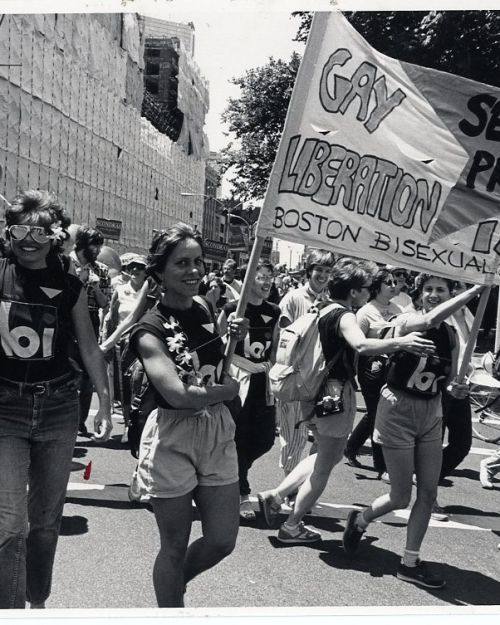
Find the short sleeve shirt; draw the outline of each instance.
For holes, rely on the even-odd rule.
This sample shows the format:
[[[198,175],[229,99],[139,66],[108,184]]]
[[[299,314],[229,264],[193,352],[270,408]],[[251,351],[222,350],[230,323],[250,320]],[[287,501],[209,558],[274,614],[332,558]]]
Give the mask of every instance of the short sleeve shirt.
[[[69,359],[68,351],[74,343],[74,332],[71,313],[83,286],[77,277],[65,272],[47,268],[35,270],[26,269],[13,260],[5,258],[0,260],[0,377],[19,382],[33,383],[50,380],[62,376],[72,370]]]
[[[452,352],[456,339],[455,330],[444,322],[438,326],[423,332],[423,337],[434,342],[436,349],[436,354],[421,357],[402,350],[391,355],[387,375],[387,385],[394,389],[402,390],[408,393],[424,398],[430,398],[439,394],[450,371]],[[396,321],[399,327],[403,328],[408,319],[418,313],[402,314]]]
[[[281,318],[285,317],[292,322],[308,312],[313,312],[317,303],[329,300],[327,292],[323,292],[319,294],[314,293],[306,283],[306,285],[290,291],[282,298],[279,305],[281,312]]]
[[[382,328],[387,326],[387,322],[396,316],[402,313],[402,309],[391,301],[388,305],[381,304],[374,299],[360,308],[356,313],[356,321],[367,338],[379,338],[379,334]]]
[[[354,360],[355,354],[353,350],[339,332],[339,326],[341,318],[348,313],[353,312],[342,306],[327,313],[318,320],[318,328],[322,347],[326,362],[328,362],[341,350],[341,355],[337,359],[330,372],[328,377],[344,381],[354,378]]]
[[[244,341],[240,341],[236,344],[235,353],[257,363],[268,360],[272,347],[273,330],[280,316],[280,310],[277,305],[264,300],[261,305],[256,305],[248,303],[245,312],[245,316],[249,321],[249,331]],[[237,303],[230,303],[225,305],[223,309],[227,317],[236,310]]]
[[[140,356],[137,350],[137,337],[140,332],[145,331],[154,335],[165,344],[168,354],[175,364],[179,378],[186,384],[201,386],[210,386],[218,382],[222,371],[224,347],[213,320],[203,305],[198,302],[194,301],[190,309],[184,310],[173,309],[160,303],[154,308],[148,311],[134,327],[130,336],[130,345],[134,352]],[[172,407],[156,388],[155,390],[156,399],[159,406],[167,409]]]

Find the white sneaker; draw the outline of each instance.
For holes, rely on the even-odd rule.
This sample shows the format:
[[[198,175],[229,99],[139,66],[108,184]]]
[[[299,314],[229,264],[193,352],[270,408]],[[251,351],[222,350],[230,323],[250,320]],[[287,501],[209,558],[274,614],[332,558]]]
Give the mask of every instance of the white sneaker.
[[[494,488],[493,484],[490,480],[491,476],[491,473],[487,464],[487,458],[480,461],[480,471],[479,476],[480,482],[483,488],[490,489]]]

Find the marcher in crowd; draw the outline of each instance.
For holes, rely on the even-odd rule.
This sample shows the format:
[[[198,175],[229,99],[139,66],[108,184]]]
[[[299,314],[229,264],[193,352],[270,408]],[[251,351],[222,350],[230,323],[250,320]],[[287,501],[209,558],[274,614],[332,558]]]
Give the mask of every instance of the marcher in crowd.
[[[443,388],[457,399],[464,398],[468,391],[468,386],[456,380],[458,349],[455,331],[443,321],[481,292],[483,287],[476,286],[451,299],[452,281],[426,274],[419,274],[415,285],[421,291],[423,310],[419,313],[402,314],[397,319],[395,334],[403,339],[410,332],[424,332],[424,336],[436,345],[436,354],[419,357],[406,351],[398,353],[389,363],[386,386],[382,389],[376,417],[374,438],[382,447],[390,479],[390,492],[378,498],[361,512],[354,510],[349,514],[343,540],[344,550],[351,555],[357,550],[360,541],[370,522],[393,510],[407,507],[411,499],[413,479],[415,473],[417,494],[408,520],[406,546],[396,575],[400,580],[439,590],[446,582],[434,574],[420,558],[420,549],[427,530],[436,496],[442,461],[442,421],[439,407]]]
[[[233,259],[227,259],[224,263],[222,269],[222,278],[226,288],[225,291],[225,295],[227,303],[238,300],[241,292],[242,284],[236,277],[237,265],[236,261]]]
[[[456,398],[444,389],[442,395],[442,411],[443,415],[442,428],[443,439],[447,430],[447,442],[443,449],[443,456],[440,477],[441,482],[453,472],[469,453],[472,443],[472,418],[469,397]],[[464,353],[471,331],[474,317],[466,305],[457,310],[446,320],[456,331],[458,342],[458,360],[457,367],[460,368],[463,359]],[[447,516],[444,510],[436,503],[433,510],[433,519],[439,514],[444,521]],[[464,292],[467,287],[462,283],[456,283],[453,290],[454,295]]]
[[[235,544],[239,523],[239,496],[237,455],[234,440],[235,424],[224,401],[233,399],[238,393],[238,384],[230,375],[222,374],[223,344],[207,307],[195,299],[204,270],[202,243],[198,232],[184,224],[177,224],[156,234],[150,249],[147,272],[161,284],[162,296],[157,306],[146,313],[131,332],[130,345],[139,356],[155,392],[158,408],[150,414],[142,434],[137,472],[137,483],[141,496],[149,495],[160,533],[160,549],[153,569],[153,580],[159,607],[183,607],[185,587],[194,577],[212,567],[232,552]],[[193,499],[200,515],[203,535],[188,546],[191,529]],[[248,325],[241,319],[231,320],[229,331],[238,339],[243,339]]]
[[[98,346],[89,316],[85,292],[79,279],[68,273],[59,253],[70,220],[55,198],[47,192],[31,190],[17,196],[6,210],[5,217],[11,253],[0,261],[0,335],[0,366],[2,373],[0,380],[0,608],[24,608],[27,600],[32,608],[43,608],[51,590],[52,571],[78,426],[78,383],[70,363],[68,350],[75,333],[84,366],[88,370],[99,397],[99,409],[95,418],[95,438],[104,441],[108,439],[112,426],[105,363]]]
[[[275,415],[274,398],[270,390],[268,373],[276,352],[278,335],[278,320],[281,312],[278,306],[267,301],[273,279],[273,265],[261,260],[256,267],[255,274],[249,293],[245,316],[249,321],[249,331],[245,339],[237,342],[230,372],[240,383],[239,396],[241,400],[241,406],[232,412],[236,427],[235,439],[238,456],[240,499],[240,516],[246,520],[252,520],[256,517],[249,497],[251,492],[248,476],[249,470],[255,461],[271,449],[275,438]],[[220,314],[218,321],[221,334],[225,334],[229,321],[235,314],[237,303],[233,302],[225,305]],[[241,267],[243,279],[247,268]]]
[[[138,254],[128,256],[128,261],[123,270],[129,277],[128,282],[117,284],[113,292],[110,305],[108,325],[109,330],[115,329],[134,309],[140,296],[141,291],[146,279],[146,258]],[[128,348],[128,336],[122,336],[119,344],[115,349],[115,356],[118,367],[119,394],[124,420],[124,434],[121,441],[125,443],[129,421],[131,394],[129,378],[127,370],[134,360],[134,356]]]
[[[391,301],[402,309],[404,309],[412,304],[412,300],[408,292],[408,273],[406,269],[399,267],[393,267],[389,265],[387,267],[392,273],[397,282],[395,294]]]
[[[318,325],[321,344],[326,362],[336,359],[330,370],[318,400],[322,399],[321,408],[315,408],[314,402],[308,407],[311,417],[309,421],[316,443],[316,453],[309,455],[274,489],[259,494],[259,501],[266,523],[274,525],[284,497],[299,487],[294,506],[288,518],[280,527],[277,538],[281,542],[295,544],[315,542],[321,539],[322,534],[303,524],[303,518],[315,503],[324,490],[332,470],[342,458],[347,438],[352,428],[356,410],[354,357],[355,353],[364,355],[389,354],[403,349],[420,356],[434,351],[433,343],[421,337],[419,333],[412,333],[400,338],[380,339],[366,337],[359,327],[352,309],[366,304],[372,284],[372,277],[362,263],[348,258],[343,258],[334,265],[329,284],[330,301],[338,305],[319,318]]]
[[[328,301],[329,296],[327,287],[330,273],[336,257],[330,252],[319,249],[313,249],[309,254],[305,263],[307,282],[301,287],[288,291],[279,304],[281,312],[279,323],[279,328],[285,328],[304,314],[317,309],[318,304]],[[300,461],[308,439],[308,429],[304,421],[304,416],[300,402],[284,402],[277,400],[277,419],[279,428],[281,449],[279,464],[286,475],[291,472]]]
[[[383,354],[369,356],[360,355],[358,359],[357,371],[359,383],[366,407],[366,412],[349,436],[346,447],[345,455],[351,465],[357,467],[362,466],[356,457],[367,439],[371,438],[372,446],[373,464],[380,480],[384,477],[385,465],[381,447],[373,441],[373,431],[377,406],[381,388],[385,384],[387,356]],[[401,313],[401,309],[391,301],[395,294],[397,282],[388,268],[381,268],[375,274],[372,281],[369,301],[357,311],[356,318],[359,326],[367,338],[378,338],[381,331],[391,319]]]
[[[107,312],[111,295],[111,285],[108,268],[102,263],[97,258],[102,248],[104,241],[103,235],[96,229],[82,225],[76,233],[74,250],[70,253],[70,257],[76,270],[76,274],[82,283],[86,294],[89,313],[96,339],[99,339],[101,322],[100,311]],[[76,351],[76,359],[81,368],[81,375],[79,399],[80,412],[79,421],[79,432],[84,435],[88,434],[86,423],[90,408],[94,387],[92,383],[90,373],[85,368],[78,357],[78,351]]]

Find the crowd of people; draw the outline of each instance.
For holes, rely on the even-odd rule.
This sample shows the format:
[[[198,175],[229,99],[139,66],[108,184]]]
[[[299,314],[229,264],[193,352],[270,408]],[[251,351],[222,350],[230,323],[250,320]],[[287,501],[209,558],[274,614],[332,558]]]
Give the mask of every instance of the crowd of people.
[[[374,470],[389,486],[388,492],[348,517],[343,538],[344,551],[353,556],[373,520],[395,509],[409,506],[414,484],[416,490],[397,578],[436,590],[445,585],[419,557],[430,518],[446,521],[447,516],[437,503],[438,486],[465,458],[471,447],[471,417],[467,384],[456,377],[474,317],[467,307],[483,290],[429,274],[413,274],[401,268],[341,256],[319,249],[310,250],[301,273],[260,260],[249,281],[245,314],[235,316],[246,269],[228,258],[220,270],[206,271],[200,232],[181,222],[155,233],[147,256],[129,252],[120,256],[120,267],[100,260],[104,236],[89,225],[73,229],[64,208],[46,191],[28,191],[16,197],[5,212],[6,236],[0,261],[0,364],[0,608],[43,608],[50,593],[52,570],[74,445],[78,434],[104,442],[111,436],[113,407],[123,412],[122,444],[127,444],[135,391],[131,371],[141,371],[154,397],[142,432],[130,498],[151,502],[160,535],[160,548],[153,567],[153,582],[159,607],[183,607],[187,583],[228,556],[235,547],[240,521],[256,520],[251,488],[251,467],[279,441],[283,481],[256,495],[266,525],[278,529],[277,540],[291,545],[321,541],[321,534],[302,520],[322,494],[336,465],[344,458],[349,465],[359,468],[361,451],[370,438]],[[306,407],[303,402],[282,402],[273,397],[268,374],[275,357],[281,331],[310,311],[318,311],[318,333],[329,370],[321,389],[322,407],[339,397],[335,410]],[[190,544],[193,500],[201,517],[202,536]],[[363,395],[366,411],[353,429],[357,408],[357,389]],[[236,345],[230,366],[225,366],[224,351],[231,338]],[[100,406],[90,427],[88,416],[94,391]],[[289,505],[289,517],[277,528],[283,502]]]

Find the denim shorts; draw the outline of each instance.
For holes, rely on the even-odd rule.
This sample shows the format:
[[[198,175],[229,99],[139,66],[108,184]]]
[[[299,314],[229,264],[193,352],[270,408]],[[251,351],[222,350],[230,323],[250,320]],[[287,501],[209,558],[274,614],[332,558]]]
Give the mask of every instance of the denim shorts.
[[[141,440],[137,473],[137,483],[140,494],[145,497],[173,498],[182,496],[192,491],[198,486],[222,486],[238,482],[238,468],[236,447],[234,439],[235,431],[235,423],[228,408],[224,404],[219,403],[195,414],[191,411],[157,409],[150,414],[145,425]]]
[[[442,421],[440,408],[441,396],[426,398],[419,397],[400,390],[392,389],[386,385],[382,388],[376,414],[373,441],[385,447],[406,449],[415,447],[416,444],[438,440],[442,439]]]

